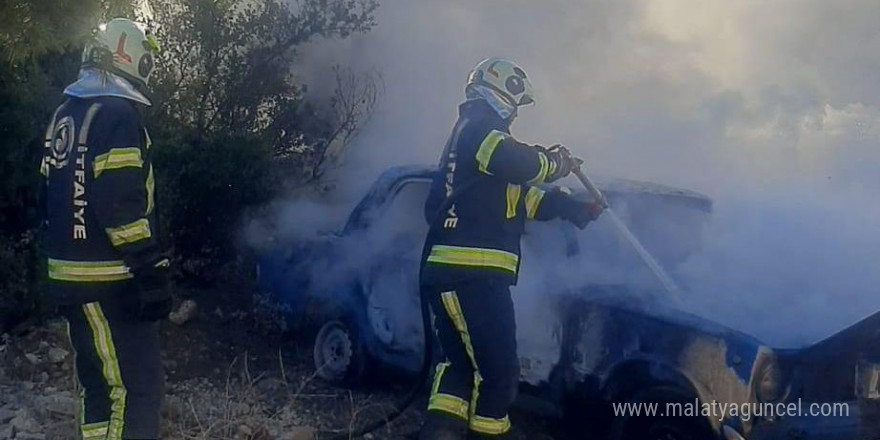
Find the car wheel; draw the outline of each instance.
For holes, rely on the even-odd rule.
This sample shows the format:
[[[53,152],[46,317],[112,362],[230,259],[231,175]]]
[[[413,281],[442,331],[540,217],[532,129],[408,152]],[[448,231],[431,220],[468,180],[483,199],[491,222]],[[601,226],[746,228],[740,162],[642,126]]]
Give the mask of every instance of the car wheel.
[[[354,327],[342,321],[335,320],[327,322],[323,325],[316,336],[313,352],[314,363],[318,377],[334,384],[349,386],[358,384],[363,380],[366,360],[363,345]]]
[[[625,403],[631,405],[639,405],[644,412],[647,405],[658,405],[655,415],[640,414],[642,415],[629,414],[616,416],[611,426],[609,440],[704,440],[718,437],[704,416],[665,416],[666,404],[671,403],[694,405],[694,399],[674,387],[658,386],[645,389],[637,393]]]

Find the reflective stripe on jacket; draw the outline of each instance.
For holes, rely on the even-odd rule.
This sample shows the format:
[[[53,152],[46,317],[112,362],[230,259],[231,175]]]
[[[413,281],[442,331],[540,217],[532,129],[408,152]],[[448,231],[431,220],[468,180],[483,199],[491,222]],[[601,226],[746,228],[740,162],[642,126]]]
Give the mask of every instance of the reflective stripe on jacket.
[[[502,119],[483,100],[469,100],[460,106],[458,119],[441,157],[439,173],[432,184],[424,212],[430,225],[422,266],[422,281],[431,284],[444,284],[481,274],[500,277],[515,285],[520,261],[520,240],[526,219],[548,220],[559,216],[558,200],[567,196],[558,191],[547,191],[538,187],[555,169],[541,147],[521,143],[510,135],[508,122]]]
[[[113,97],[83,99],[71,97],[58,108],[46,132],[45,146],[40,171],[45,178],[46,193],[48,277],[50,281],[50,301],[63,304],[89,301],[102,288],[123,283],[134,277],[140,267],[159,259],[160,249],[157,241],[151,145],[138,110],[129,100]]]

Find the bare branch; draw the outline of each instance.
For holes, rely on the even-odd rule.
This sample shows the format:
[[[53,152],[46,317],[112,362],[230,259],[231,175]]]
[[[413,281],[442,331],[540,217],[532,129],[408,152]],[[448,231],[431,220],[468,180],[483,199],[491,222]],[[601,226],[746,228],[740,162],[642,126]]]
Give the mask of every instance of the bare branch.
[[[384,84],[381,74],[375,71],[357,73],[351,69],[337,65],[333,67],[335,86],[330,106],[333,125],[333,130],[323,143],[323,147],[317,156],[314,167],[311,182],[318,182],[327,171],[339,163],[349,143],[372,116],[377,103],[384,91]]]

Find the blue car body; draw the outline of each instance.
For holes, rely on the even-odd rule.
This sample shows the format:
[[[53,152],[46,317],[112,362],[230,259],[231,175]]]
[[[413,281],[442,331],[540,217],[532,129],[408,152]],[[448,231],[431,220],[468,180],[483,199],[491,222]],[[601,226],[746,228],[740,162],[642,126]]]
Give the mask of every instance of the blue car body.
[[[601,425],[608,422],[612,402],[625,402],[644,388],[671,386],[701,403],[716,402],[744,405],[802,402],[847,403],[850,414],[836,417],[719,415],[704,418],[716,438],[760,440],[879,438],[880,354],[876,342],[880,333],[880,315],[875,315],[819,344],[799,350],[774,350],[750,336],[680,310],[669,301],[633,255],[601,220],[582,233],[562,222],[530,225],[523,243],[524,259],[520,285],[514,289],[518,325],[517,338],[521,362],[522,404],[549,415],[575,415],[580,422]],[[418,262],[425,231],[421,205],[436,167],[416,166],[393,167],[382,173],[349,215],[340,231],[305,242],[276,242],[259,251],[260,283],[264,289],[275,292],[291,306],[293,321],[338,319],[342,315],[355,326],[369,357],[395,369],[412,372],[419,370],[423,348],[417,284]],[[672,267],[699,246],[700,230],[712,212],[712,201],[699,193],[654,184],[615,179],[598,182],[609,201],[663,264]],[[547,285],[548,275],[562,271],[578,273],[565,283]]]

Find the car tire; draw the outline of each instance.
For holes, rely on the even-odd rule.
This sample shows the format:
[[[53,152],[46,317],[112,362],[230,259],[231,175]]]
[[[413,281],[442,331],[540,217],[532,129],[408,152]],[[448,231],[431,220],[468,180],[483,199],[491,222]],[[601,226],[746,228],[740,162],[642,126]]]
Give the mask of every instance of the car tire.
[[[667,416],[660,415],[665,409],[666,403],[693,404],[695,399],[689,394],[671,386],[656,386],[641,390],[631,397],[626,403],[635,405],[658,404],[657,415],[650,416],[642,414],[638,416],[630,414],[615,417],[612,423],[608,438],[610,440],[706,440],[718,437],[706,418],[698,416]]]
[[[324,323],[316,335],[313,351],[313,358],[317,377],[335,385],[350,386],[361,384],[365,374],[366,356],[363,344],[355,327],[341,320],[335,320]]]

